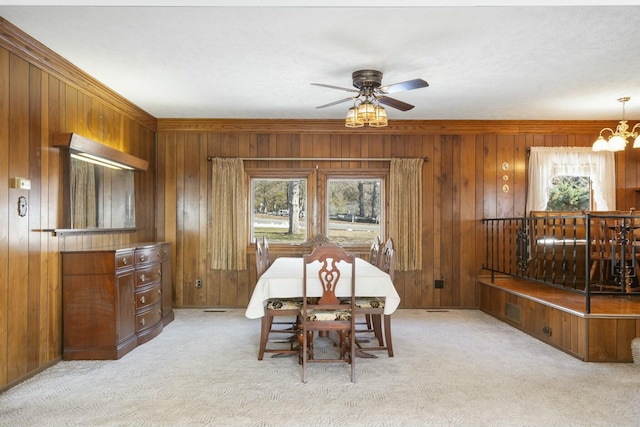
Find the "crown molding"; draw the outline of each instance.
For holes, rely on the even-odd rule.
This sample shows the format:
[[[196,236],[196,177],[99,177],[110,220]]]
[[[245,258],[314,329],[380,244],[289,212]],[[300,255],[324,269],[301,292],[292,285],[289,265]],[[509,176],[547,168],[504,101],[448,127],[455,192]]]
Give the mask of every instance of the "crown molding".
[[[602,128],[611,125],[611,121],[551,121],[537,120],[533,121],[499,120],[394,120],[390,122],[389,126],[382,128],[374,128],[366,127],[354,129],[344,127],[344,120],[284,120],[262,119],[157,119],[157,132],[175,132],[179,133],[192,132],[239,133],[320,133],[343,134],[453,134],[457,135],[470,134],[508,134],[512,135],[525,134],[581,134],[590,135],[595,139]]]

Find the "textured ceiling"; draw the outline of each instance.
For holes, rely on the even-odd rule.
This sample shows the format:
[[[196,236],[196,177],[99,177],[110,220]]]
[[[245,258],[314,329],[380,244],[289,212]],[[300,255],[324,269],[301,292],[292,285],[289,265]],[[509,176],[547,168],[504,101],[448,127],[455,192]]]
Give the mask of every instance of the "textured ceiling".
[[[319,109],[314,107],[351,96],[348,92],[310,85],[314,82],[350,88],[352,71],[371,68],[384,72],[383,85],[418,78],[426,79],[431,87],[396,93],[392,96],[417,107],[404,113],[387,107],[389,119],[605,119],[619,120],[622,112],[618,97],[631,96],[626,108],[628,119],[640,118],[640,7],[628,1],[626,6],[504,6],[508,1],[469,5],[464,2],[439,2],[448,6],[415,6],[437,2],[399,1],[392,7],[370,0],[367,7],[355,7],[360,2],[258,1],[211,2],[186,0],[178,3],[169,1],[107,2],[29,2],[38,6],[0,5],[0,15],[92,76],[157,118],[267,118],[342,119],[350,103]],[[104,6],[134,4],[138,6]]]

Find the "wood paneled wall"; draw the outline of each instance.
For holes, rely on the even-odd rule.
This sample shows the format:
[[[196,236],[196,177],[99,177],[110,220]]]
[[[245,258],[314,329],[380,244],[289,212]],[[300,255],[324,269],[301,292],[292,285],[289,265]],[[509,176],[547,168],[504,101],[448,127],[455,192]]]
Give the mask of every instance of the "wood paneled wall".
[[[557,122],[395,121],[388,128],[347,130],[337,121],[195,120],[172,120],[158,119],[158,239],[176,242],[176,263],[175,300],[177,307],[210,306],[243,307],[247,304],[255,283],[254,260],[249,249],[248,271],[214,271],[209,268],[211,251],[216,249],[209,239],[209,227],[216,215],[209,210],[211,189],[208,157],[266,158],[271,160],[245,162],[247,167],[300,168],[380,168],[380,162],[357,161],[369,157],[428,157],[423,169],[423,267],[422,271],[396,272],[395,281],[402,300],[401,307],[439,308],[444,307],[478,308],[476,281],[482,270],[483,243],[480,224],[481,218],[522,216],[525,208],[527,151],[531,146],[590,146],[605,122]],[[617,198],[618,209],[637,207],[638,167],[638,151],[629,147],[625,153],[616,154],[618,191]],[[279,158],[326,158],[350,158],[354,161],[277,160]],[[293,249],[275,247],[276,253],[296,253]],[[433,282],[444,278],[444,288],[435,290]],[[197,278],[202,279],[202,289],[194,287]]]
[[[423,171],[424,199],[423,270],[395,274],[403,307],[477,307],[476,277],[481,272],[482,242],[479,226],[482,217],[522,215],[524,210],[526,151],[533,145],[582,146],[590,144],[601,128],[613,125],[609,122],[501,121],[393,121],[389,128],[348,130],[339,121],[233,120],[209,120],[155,119],[0,18],[0,179],[5,183],[0,186],[0,391],[57,360],[61,354],[62,327],[61,312],[60,251],[155,240],[174,242],[174,304],[179,307],[198,306],[245,307],[255,283],[255,271],[215,271],[208,268],[212,249],[207,227],[216,217],[210,210],[210,171],[206,156],[275,158],[348,157],[354,161],[261,161],[252,165],[282,168],[320,165],[335,168],[378,168],[380,163],[357,161],[361,157],[429,157]],[[73,132],[149,160],[149,172],[136,175],[138,233],[56,236],[36,230],[57,227],[60,216],[60,163],[57,150],[51,148],[50,139],[53,132]],[[639,207],[636,189],[640,187],[639,152],[628,147],[625,153],[617,153],[617,208]],[[9,189],[9,179],[18,176],[32,180],[30,191]],[[17,215],[17,200],[22,194],[27,198],[29,211],[25,218]],[[296,254],[286,248],[273,248],[277,255]],[[444,289],[434,289],[433,281],[444,277]],[[500,165],[505,161],[510,164],[505,182]],[[203,278],[203,288],[195,289],[196,278]],[[511,190],[501,191],[506,182]]]
[[[60,358],[62,351],[62,300],[59,251],[152,240],[155,236],[155,119],[120,98],[0,18],[0,181],[0,331],[0,388],[17,382]],[[62,211],[61,200],[62,186],[59,151],[51,146],[51,135],[56,132],[73,132],[147,160],[151,163],[147,173],[136,172],[136,209],[139,228],[136,233],[58,236],[38,230],[60,228]],[[23,177],[31,180],[31,190],[9,189],[10,178]],[[17,201],[23,195],[28,203],[27,216],[18,216]]]

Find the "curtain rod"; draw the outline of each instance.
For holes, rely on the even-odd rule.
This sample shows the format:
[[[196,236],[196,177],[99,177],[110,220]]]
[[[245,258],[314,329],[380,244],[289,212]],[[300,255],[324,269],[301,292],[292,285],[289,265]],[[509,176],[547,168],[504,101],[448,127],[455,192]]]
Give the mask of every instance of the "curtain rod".
[[[247,161],[371,161],[378,161],[382,162],[386,161],[390,161],[394,158],[339,158],[331,157],[333,158],[323,157],[274,157],[260,158],[253,157],[249,158],[242,158],[242,160]],[[209,161],[213,160],[215,157],[208,156],[207,159]],[[430,159],[426,157],[422,159],[427,163]]]

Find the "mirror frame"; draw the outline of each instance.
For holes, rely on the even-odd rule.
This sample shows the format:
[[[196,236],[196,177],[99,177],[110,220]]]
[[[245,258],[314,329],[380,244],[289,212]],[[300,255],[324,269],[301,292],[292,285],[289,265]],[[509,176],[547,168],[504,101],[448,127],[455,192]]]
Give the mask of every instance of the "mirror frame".
[[[54,133],[52,140],[52,145],[63,153],[61,157],[62,181],[64,186],[63,193],[63,200],[67,200],[69,196],[69,190],[71,158],[71,154],[78,154],[83,153],[91,155],[110,162],[114,162],[128,167],[134,171],[141,171],[146,172],[148,168],[149,162],[145,160],[102,144],[74,133]],[[71,228],[71,221],[69,209],[63,201],[62,221],[64,227],[51,230],[46,230],[56,233],[98,233],[121,232],[131,232],[136,230],[136,227],[128,228]]]

